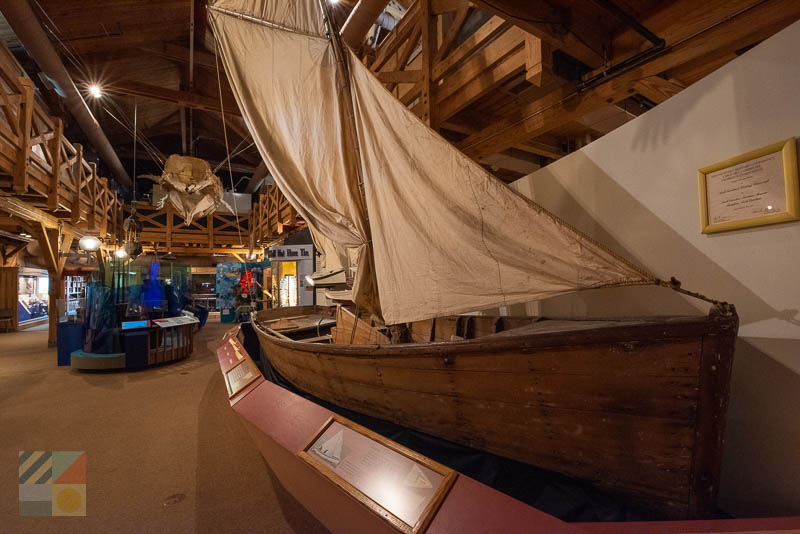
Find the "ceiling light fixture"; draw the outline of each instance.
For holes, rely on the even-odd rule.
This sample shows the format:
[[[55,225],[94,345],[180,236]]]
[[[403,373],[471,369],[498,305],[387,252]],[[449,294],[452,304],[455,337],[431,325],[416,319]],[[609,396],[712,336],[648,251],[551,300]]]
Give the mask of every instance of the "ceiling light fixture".
[[[88,89],[90,94],[95,98],[100,98],[103,94],[103,93],[99,85],[95,84],[91,84]]]
[[[114,254],[117,258],[122,259],[124,259],[128,257],[128,253],[122,248],[115,250]]]
[[[85,251],[89,251],[90,252],[98,250],[100,247],[101,243],[98,237],[91,235],[86,235],[81,237],[79,241],[79,248]]]

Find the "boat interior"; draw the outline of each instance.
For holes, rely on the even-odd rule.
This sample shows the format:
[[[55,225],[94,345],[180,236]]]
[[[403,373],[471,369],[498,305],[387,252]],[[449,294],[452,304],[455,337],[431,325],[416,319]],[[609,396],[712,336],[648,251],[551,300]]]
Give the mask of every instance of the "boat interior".
[[[457,315],[434,318],[401,325],[385,326],[369,315],[342,305],[332,306],[303,306],[271,309],[258,312],[256,322],[268,333],[278,338],[306,343],[358,345],[382,345],[395,344],[457,342],[564,332],[637,325],[666,319],[655,317],[630,319],[625,318],[569,319],[529,316]]]

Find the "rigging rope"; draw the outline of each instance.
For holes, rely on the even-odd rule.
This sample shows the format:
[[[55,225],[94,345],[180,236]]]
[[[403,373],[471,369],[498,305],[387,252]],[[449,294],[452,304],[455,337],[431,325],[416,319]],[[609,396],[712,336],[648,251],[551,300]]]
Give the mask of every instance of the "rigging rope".
[[[215,62],[218,85],[218,91],[220,99],[220,104],[221,118],[223,126],[223,131],[227,156],[228,169],[231,187],[232,200],[240,247],[243,243],[242,240],[238,214],[238,210],[235,197],[235,188],[232,175],[231,162],[230,163],[231,155],[228,142],[223,99],[222,95],[221,82],[219,70],[219,47],[215,34]]]

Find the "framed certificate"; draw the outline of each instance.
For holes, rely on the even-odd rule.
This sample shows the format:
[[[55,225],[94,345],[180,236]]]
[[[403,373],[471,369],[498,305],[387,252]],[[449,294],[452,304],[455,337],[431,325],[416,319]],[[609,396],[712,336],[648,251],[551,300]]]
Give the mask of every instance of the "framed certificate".
[[[798,161],[795,138],[786,140],[698,170],[701,228],[705,234],[796,220],[800,220],[800,189],[798,185]]]
[[[346,419],[333,415],[300,452],[300,456],[337,485],[402,532],[412,534],[424,531],[455,480],[456,472]]]

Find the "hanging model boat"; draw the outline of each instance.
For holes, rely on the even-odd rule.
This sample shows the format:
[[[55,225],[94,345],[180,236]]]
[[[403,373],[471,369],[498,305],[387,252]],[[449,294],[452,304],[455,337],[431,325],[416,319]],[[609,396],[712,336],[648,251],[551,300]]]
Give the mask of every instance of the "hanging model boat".
[[[318,247],[354,276],[352,298],[360,310],[380,318],[379,326],[393,325],[391,337],[337,308],[290,308],[260,312],[254,324],[271,365],[296,386],[336,404],[491,452],[600,483],[675,517],[704,517],[714,513],[731,366],[738,319],[732,306],[716,302],[707,317],[584,321],[561,321],[457,315],[476,310],[522,303],[589,288],[656,284],[682,291],[676,281],[667,283],[587,236],[509,188],[449,144],[398,101],[341,42],[324,1],[215,0],[209,3],[209,16],[231,86],[255,142],[283,193],[308,223]]]

